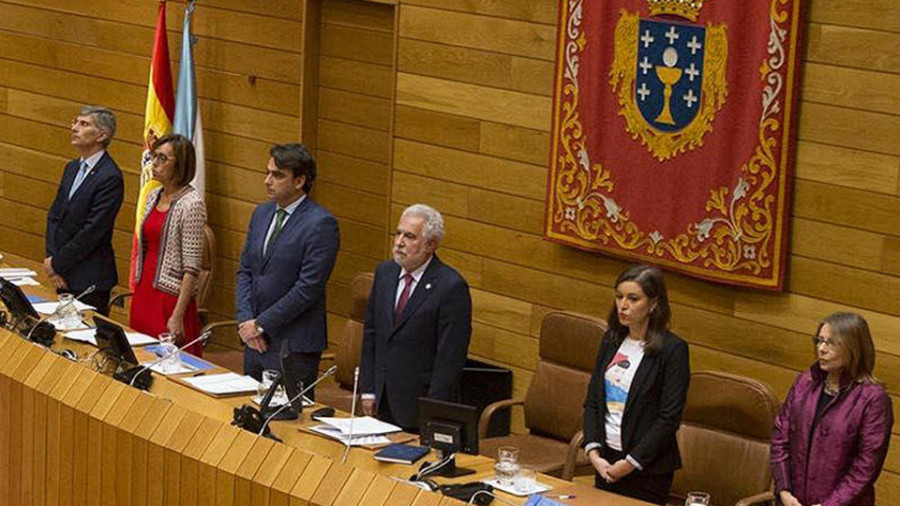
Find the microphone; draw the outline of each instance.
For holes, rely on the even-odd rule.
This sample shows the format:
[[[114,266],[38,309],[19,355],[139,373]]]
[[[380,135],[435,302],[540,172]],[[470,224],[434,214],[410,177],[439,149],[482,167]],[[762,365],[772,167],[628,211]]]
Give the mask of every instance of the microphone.
[[[359,376],[359,367],[357,366],[354,371],[354,377],[353,394],[351,408],[351,413],[349,425],[348,437],[345,450],[342,457],[342,463],[345,463],[351,448],[353,433],[353,425],[355,417]]]
[[[187,348],[200,341],[207,338],[212,334],[212,330],[208,330],[193,340],[181,347],[167,353],[150,363],[140,367],[139,370],[134,373],[130,381],[128,382],[129,386],[133,386],[137,378],[145,371],[176,355]],[[132,373],[128,372],[129,376]],[[149,387],[149,381],[147,386]]]
[[[52,313],[42,316],[34,326],[30,330],[26,336],[26,340],[32,340],[32,336],[39,327],[45,329],[40,331],[35,341],[48,347],[52,345],[56,330],[52,325],[52,333],[46,327],[41,325],[47,320],[60,314],[61,310],[73,304],[89,294],[95,291],[97,285],[91,285],[70,301],[59,304]]]
[[[320,382],[336,373],[337,369],[337,365],[334,365],[327,370],[314,382],[304,388],[297,394],[287,402],[266,418],[262,426],[257,435],[259,436],[263,436],[267,428],[270,421],[280,413],[292,405],[296,401],[302,398],[304,394],[315,387]]]

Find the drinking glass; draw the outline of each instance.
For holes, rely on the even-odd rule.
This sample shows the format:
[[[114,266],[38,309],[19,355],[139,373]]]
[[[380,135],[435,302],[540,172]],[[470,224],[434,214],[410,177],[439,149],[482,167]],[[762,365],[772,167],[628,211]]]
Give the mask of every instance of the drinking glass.
[[[280,372],[276,370],[264,370],[262,374],[262,382],[259,383],[257,391],[257,403],[261,404],[263,399],[268,391],[272,387]],[[280,384],[272,398],[269,406],[279,406],[287,402],[287,396],[283,386]]]
[[[59,304],[58,308],[61,308],[56,316],[63,327],[67,329],[76,328],[80,325],[81,319],[74,302],[74,296],[68,293],[64,293],[58,295]]]
[[[520,467],[518,463],[519,449],[511,446],[501,446],[498,450],[498,460],[494,467],[498,483],[504,486],[511,487],[515,485],[516,477]]]
[[[171,354],[173,355],[163,361],[158,365],[164,374],[173,372],[179,370],[181,361],[180,358],[179,353],[177,353],[178,348],[175,342],[175,335],[168,332],[165,332],[158,335],[158,339],[160,343],[159,348],[160,356],[165,356]]]
[[[685,503],[685,506],[708,506],[710,499],[710,494],[703,492],[696,491],[688,493]]]
[[[514,463],[518,463],[519,450],[517,447],[509,446],[502,446],[498,448],[498,461],[509,461]]]
[[[527,466],[520,466],[520,467],[516,476],[515,481],[514,489],[516,493],[524,495],[529,493],[536,487],[536,470]]]

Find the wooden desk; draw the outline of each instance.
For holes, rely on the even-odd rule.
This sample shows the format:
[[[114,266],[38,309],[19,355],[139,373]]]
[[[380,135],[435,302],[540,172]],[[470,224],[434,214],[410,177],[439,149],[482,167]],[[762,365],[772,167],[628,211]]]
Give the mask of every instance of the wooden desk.
[[[414,505],[418,506],[462,504],[457,501],[389,479],[393,476],[405,478],[414,473],[414,466],[376,462],[368,449],[352,448],[346,463],[341,463],[344,445],[297,429],[311,423],[305,415],[300,421],[272,422],[271,428],[285,443],[278,443],[230,426],[233,408],[250,401],[248,397],[215,399],[157,374],[150,392],[141,392],[52,352],[70,348],[82,356],[94,350],[92,346],[58,338],[51,351],[27,341],[5,329],[0,329],[0,497],[4,505],[227,505]],[[576,495],[603,497],[603,504],[631,506],[646,504],[541,475],[538,480],[557,489],[576,487]],[[481,456],[459,455],[458,464],[478,472],[459,481],[469,481],[492,477],[494,460]],[[26,292],[50,299],[54,296],[46,290],[29,287]],[[500,493],[501,498],[521,505],[522,499]]]

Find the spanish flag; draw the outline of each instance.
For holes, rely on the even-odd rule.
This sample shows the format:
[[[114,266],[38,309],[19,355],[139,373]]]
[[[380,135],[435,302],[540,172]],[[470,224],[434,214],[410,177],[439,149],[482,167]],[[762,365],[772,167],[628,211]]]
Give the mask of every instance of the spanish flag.
[[[137,239],[141,224],[141,220],[148,194],[160,185],[152,178],[150,148],[155,140],[171,132],[174,114],[175,104],[166,28],[166,0],[159,0],[158,13],[150,71],[144,123],[144,150],[141,162],[140,192],[137,203],[129,279],[131,288],[134,289],[134,275],[137,256]]]

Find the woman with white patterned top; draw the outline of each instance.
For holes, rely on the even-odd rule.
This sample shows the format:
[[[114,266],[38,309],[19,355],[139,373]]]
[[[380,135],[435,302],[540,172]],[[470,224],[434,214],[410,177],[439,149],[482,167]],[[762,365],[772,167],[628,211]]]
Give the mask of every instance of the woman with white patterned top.
[[[636,266],[621,274],[615,282],[615,300],[608,318],[609,329],[603,337],[584,406],[584,422],[585,450],[596,471],[595,487],[656,504],[665,504],[673,479],[674,471],[682,466],[675,435],[680,423],[686,399],[690,376],[688,348],[685,342],[668,330],[671,312],[662,273],[654,267]]]

